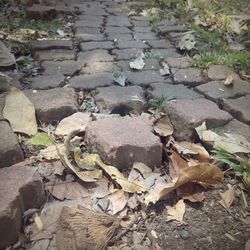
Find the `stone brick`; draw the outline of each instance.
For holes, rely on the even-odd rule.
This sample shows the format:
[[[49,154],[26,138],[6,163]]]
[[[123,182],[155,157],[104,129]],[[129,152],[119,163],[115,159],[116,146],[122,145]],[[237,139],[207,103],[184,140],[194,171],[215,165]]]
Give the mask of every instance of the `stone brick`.
[[[134,39],[139,40],[155,40],[157,38],[155,34],[156,33],[150,32],[144,32],[138,33],[140,32],[136,32],[135,34],[134,32]]]
[[[92,34],[81,32],[79,32],[75,34],[75,37],[82,41],[103,41],[104,39],[102,34]]]
[[[80,44],[80,49],[83,51],[85,51],[97,49],[112,49],[114,47],[112,42],[108,41],[93,41],[91,42],[85,42]]]
[[[153,58],[151,59],[146,59],[145,61],[145,65],[143,69],[146,70],[158,70],[160,69],[160,65],[158,60]]]
[[[105,32],[104,35],[106,40],[110,40],[112,41],[116,40],[129,41],[133,40],[132,34],[124,33],[126,34],[120,33],[108,32],[110,33]]]
[[[6,121],[0,121],[0,142],[1,140],[0,147],[0,168],[8,167],[14,164],[23,160],[23,154],[21,148],[18,143],[16,135],[14,133],[9,125]]]
[[[187,56],[183,57],[167,57],[165,60],[171,68],[177,68],[175,69],[174,70],[174,71],[178,69],[180,69],[189,68],[191,65],[190,60],[191,62],[191,58]]]
[[[131,16],[132,21],[133,20],[142,21],[149,21],[149,18],[145,16]]]
[[[151,83],[152,90],[149,90],[149,93],[152,98],[172,97],[175,99],[197,99],[202,98],[202,96],[194,91],[181,84],[177,85],[175,85],[164,83],[153,83],[152,85]]]
[[[19,234],[22,228],[22,217],[23,213],[29,209],[38,208],[42,205],[45,200],[45,194],[42,181],[40,177],[36,172],[36,168],[30,167],[26,165],[23,162],[0,170],[0,236],[0,249],[4,249],[11,244],[15,243],[18,239]]]
[[[167,48],[169,49],[153,49],[153,50],[155,54],[160,56],[161,58],[172,57],[180,57],[180,55],[175,48],[171,47]]]
[[[250,124],[250,95],[248,95],[235,99],[228,99],[223,101],[222,107],[230,113],[239,120],[248,124]]]
[[[113,67],[113,63],[111,62],[95,62],[91,64],[87,64],[87,66],[83,68],[82,72],[85,74],[93,74],[97,73],[110,72]]]
[[[89,90],[94,89],[98,87],[103,87],[111,85],[113,82],[113,77],[111,73],[97,73],[93,74],[86,74],[73,77],[69,82],[70,87],[72,87],[76,89],[82,89]]]
[[[57,61],[70,60],[74,60],[75,58],[74,51],[72,50],[64,50],[58,49],[56,50],[49,50],[37,51],[34,53],[34,57],[40,61]]]
[[[32,78],[31,83],[32,88],[37,89],[42,89],[55,88],[61,86],[61,85],[64,81],[64,75],[60,73],[53,75],[43,75]]]
[[[134,26],[133,28],[134,32],[140,32],[138,33],[147,32],[151,32],[152,31],[152,27],[148,26],[144,26],[146,27],[142,26],[138,27],[139,26]]]
[[[165,39],[158,40],[160,39],[155,39],[157,40],[150,40],[146,42],[150,45],[148,46],[151,46],[153,48],[168,49],[166,48],[172,47],[171,42]]]
[[[37,19],[44,18],[42,19],[53,18],[56,16],[56,12],[55,7],[51,6],[48,6],[40,4],[34,4],[31,6],[26,8],[26,14],[28,18]]]
[[[102,22],[104,18],[103,16],[96,16],[88,15],[87,13],[85,14],[86,13],[83,14],[78,16],[78,18],[80,21],[84,21],[88,22],[86,21],[91,21]]]
[[[44,61],[41,65],[44,70],[43,73],[43,75],[53,75],[58,74],[71,75],[69,76],[73,75],[78,72],[81,71],[82,67],[78,62],[71,60],[67,60],[65,61],[60,61],[56,62],[50,61]]]
[[[249,141],[250,141],[250,126],[243,123],[235,119],[233,119],[233,120],[226,124],[225,126],[219,127],[212,129],[213,131],[222,136],[225,134],[223,133],[227,133],[240,135],[244,137]]]
[[[120,60],[129,60],[134,59],[143,51],[139,49],[134,49],[134,48],[132,49],[116,49],[112,50],[112,53],[117,56],[117,59]]]
[[[137,86],[129,86],[125,87],[115,86],[111,86],[109,87],[101,88],[97,88],[96,90],[97,94],[95,94],[95,99],[96,103],[101,110],[111,113],[116,113],[121,115],[125,115],[129,113],[130,111],[134,110],[141,111],[146,103],[143,95],[144,93],[141,87]]]
[[[103,50],[99,49],[100,50],[88,51],[84,52],[80,52],[78,56],[78,62],[82,64],[91,64],[97,62],[111,62],[113,61],[115,57],[112,54],[111,56],[107,50]]]
[[[128,28],[126,27],[118,27],[110,26],[106,26],[105,31],[107,33],[120,33],[124,34],[127,33],[129,34],[133,32]]]
[[[73,44],[71,40],[37,40],[32,42],[32,49],[35,50],[43,50],[60,49],[73,49]]]
[[[188,68],[186,69],[175,69],[177,70],[173,72],[174,82],[178,84],[180,83],[191,86],[196,86],[198,85],[206,82],[206,79],[202,71],[198,69],[194,68]]]
[[[150,26],[150,22],[147,20],[132,20],[132,24],[133,22],[134,26],[138,26],[145,27]]]
[[[127,49],[131,48],[140,49],[149,48],[149,46],[141,41],[127,41],[121,40],[117,42],[116,47],[120,49]]]
[[[250,94],[250,85],[249,83],[245,81],[240,80],[238,81],[237,81],[233,84],[229,86],[225,86],[223,81],[214,81],[206,83],[196,87],[195,89],[199,92],[206,96],[208,98],[219,103],[220,103],[221,100],[225,99],[238,97],[246,94]]]
[[[78,36],[80,34],[93,34],[98,35],[96,34],[101,34],[100,29],[101,28],[86,27],[77,27],[75,30],[75,35]]]
[[[101,20],[77,20],[74,24],[74,28],[88,27],[95,28],[100,28],[102,25],[103,21]]]
[[[128,27],[132,26],[132,25],[129,20],[122,20],[116,19],[118,20],[112,19],[108,19],[106,25],[108,26],[123,27]]]
[[[35,107],[37,120],[42,123],[48,124],[54,121],[59,121],[64,118],[76,112],[77,110],[76,99],[76,95],[74,89],[70,88],[54,88],[56,89],[34,91],[32,90],[24,90],[25,94],[31,101]]]
[[[152,128],[140,118],[135,118],[125,117],[123,118],[117,118],[103,119],[92,122],[90,122],[86,129],[86,133],[85,137],[87,145],[95,152],[99,153],[104,161],[115,166],[120,169],[131,167],[135,162],[141,162],[153,168],[155,166],[160,166],[162,157],[162,146],[159,138],[152,133]]]
[[[0,94],[0,121],[5,120],[5,118],[3,116],[3,111],[5,104],[5,99],[6,93],[2,93],[4,94]]]
[[[230,68],[226,66],[222,65],[211,65],[207,71],[208,77],[209,78],[213,80],[224,80],[229,76],[233,76],[235,80],[236,79],[239,79],[239,76]]]
[[[162,25],[158,26],[158,29],[160,33],[178,32],[183,32],[187,31],[187,28],[185,26],[181,25]]]
[[[194,128],[200,125],[205,121],[208,128],[212,128],[225,125],[227,123],[232,120],[232,116],[228,113],[224,111],[219,109],[217,105],[211,101],[204,99],[197,99],[193,100],[187,99],[180,99],[173,102],[167,102],[164,108],[165,112],[169,116],[172,123],[174,127],[174,136],[179,140],[188,140],[192,141],[195,140],[195,136],[196,134]]]
[[[150,71],[145,71],[135,72],[131,72],[128,76],[129,81],[134,84],[138,85],[142,85],[143,86],[148,85],[155,82],[165,82],[165,79],[162,77],[158,71],[154,71],[152,70]]]

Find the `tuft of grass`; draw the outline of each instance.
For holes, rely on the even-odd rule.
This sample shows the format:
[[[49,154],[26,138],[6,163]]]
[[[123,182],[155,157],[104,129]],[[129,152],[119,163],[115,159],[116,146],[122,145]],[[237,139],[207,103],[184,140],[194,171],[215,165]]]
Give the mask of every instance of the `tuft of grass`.
[[[149,100],[149,105],[151,109],[156,110],[160,110],[164,107],[166,103],[174,99],[174,97],[170,96],[163,96],[163,94],[160,98],[156,98]]]

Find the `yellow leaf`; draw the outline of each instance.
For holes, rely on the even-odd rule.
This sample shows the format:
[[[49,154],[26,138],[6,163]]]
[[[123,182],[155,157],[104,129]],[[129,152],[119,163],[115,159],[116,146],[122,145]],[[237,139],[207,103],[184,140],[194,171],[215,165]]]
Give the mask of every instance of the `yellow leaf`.
[[[41,231],[43,228],[43,224],[41,219],[39,215],[36,213],[35,216],[34,221],[38,230]]]
[[[167,212],[169,216],[167,217],[167,221],[174,220],[176,220],[182,222],[183,220],[183,219],[185,212],[185,204],[183,199],[182,199],[178,201],[173,207],[167,206]]]

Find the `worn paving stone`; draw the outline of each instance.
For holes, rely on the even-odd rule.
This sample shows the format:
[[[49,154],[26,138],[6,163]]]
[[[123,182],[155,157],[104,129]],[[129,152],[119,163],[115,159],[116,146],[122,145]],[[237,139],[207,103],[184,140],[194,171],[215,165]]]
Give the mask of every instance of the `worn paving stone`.
[[[112,42],[108,41],[93,41],[91,42],[85,42],[80,44],[80,49],[83,51],[85,51],[97,49],[112,49],[114,46]]]
[[[187,31],[187,28],[185,26],[181,25],[162,25],[158,26],[158,29],[160,33],[178,32],[183,32]]]
[[[0,94],[0,121],[5,120],[5,118],[3,116],[3,111],[5,104],[5,99],[6,93],[2,93],[4,94]]]
[[[173,70],[173,74],[174,82],[178,84],[180,83],[183,84],[191,86],[196,86],[198,85],[206,82],[206,79],[202,71],[198,69],[194,68],[188,68],[186,69],[176,69],[176,71]]]
[[[94,35],[101,34],[100,29],[101,28],[95,27],[97,28],[89,27],[77,27],[75,30],[75,35],[78,36],[80,34],[92,34]]]
[[[52,61],[46,61],[42,62],[41,66],[43,69],[43,75],[52,75],[63,74],[69,76],[76,74],[76,73],[81,71],[82,67],[78,62],[71,60],[68,60],[64,61],[60,61],[56,62]]]
[[[86,74],[92,74],[104,72],[110,72],[112,69],[114,64],[111,62],[95,62],[91,64],[87,64],[87,66],[82,69],[82,72]]]
[[[113,82],[113,77],[111,73],[96,73],[94,74],[88,74],[76,76],[72,78],[69,82],[70,87],[77,89],[91,90],[96,88],[99,87],[103,87],[111,85]]]
[[[115,166],[120,169],[129,168],[136,162],[141,162],[151,167],[160,166],[162,157],[162,146],[159,138],[152,133],[152,128],[140,118],[135,118],[126,117],[122,118],[117,118],[103,119],[92,122],[90,122],[86,129],[86,133],[85,138],[87,143],[93,152],[98,152],[104,161]]]
[[[131,20],[131,21],[135,27],[136,26],[139,27],[139,26],[144,27],[149,27],[150,26],[150,22],[147,20]]]
[[[61,73],[57,73],[59,74],[51,75],[43,75],[35,77],[31,79],[31,83],[32,88],[37,89],[46,89],[59,87],[64,82],[65,78],[63,74]]]
[[[106,24],[107,26],[122,27],[128,27],[132,26],[132,25],[129,20],[121,20],[117,19],[117,20],[112,19],[108,19]]]
[[[4,121],[0,121],[0,142],[1,140],[0,147],[0,168],[8,167],[14,164],[23,160],[23,154],[21,148],[18,143],[17,138],[10,126],[8,122]],[[3,98],[0,99],[4,100]]]
[[[151,58],[153,59],[144,59],[145,65],[143,69],[142,69],[143,71],[150,70],[159,70],[160,68],[159,60]],[[138,72],[137,71],[130,68],[129,63],[131,61],[127,60],[122,60],[124,61],[120,61],[116,62],[116,66],[118,66],[124,72],[127,74],[130,74],[131,70],[132,71]]]
[[[110,53],[106,50],[98,49],[97,51],[97,49],[93,51],[80,52],[78,56],[78,60],[77,61],[82,64],[91,64],[97,62],[110,62],[114,61],[115,56],[108,54]]]
[[[239,97],[243,95],[250,94],[250,85],[248,82],[240,80],[237,81],[233,84],[229,86],[225,86],[223,81],[212,81],[205,84],[200,85],[195,88],[198,92],[203,94],[204,95],[208,98],[219,103],[224,99],[233,98]]]
[[[26,8],[26,14],[28,18],[33,19],[38,19],[43,18],[41,19],[54,18],[56,15],[56,11],[55,7],[51,6],[49,6],[41,4],[34,4],[31,6]]]
[[[222,136],[226,133],[235,134],[240,135],[244,137],[249,141],[250,141],[250,126],[239,121],[235,119],[233,119],[233,120],[226,124],[225,126],[219,127],[212,129],[214,132]]]
[[[126,34],[120,33],[116,33],[112,32],[106,33],[105,31],[104,36],[106,40],[108,40],[112,41],[116,40],[129,41],[133,40],[132,34],[124,33]]]
[[[64,50],[58,49],[56,50],[45,50],[37,51],[34,53],[34,57],[40,61],[57,61],[70,60],[74,60],[75,58],[74,51],[70,50]]]
[[[118,27],[110,26],[106,26],[105,28],[105,32],[108,33],[120,33],[124,34],[126,33],[131,34],[132,32],[129,28],[125,27]]]
[[[232,120],[232,116],[228,113],[224,111],[219,109],[217,105],[213,102],[205,99],[197,99],[193,100],[187,99],[180,99],[173,102],[167,102],[164,108],[165,112],[169,116],[172,123],[174,127],[174,136],[179,140],[187,140],[194,141],[196,137],[196,133],[194,128],[200,125],[205,121],[208,128],[212,128],[222,126]]]
[[[68,116],[76,112],[77,111],[76,96],[74,89],[70,88],[53,88],[55,89],[34,91],[32,90],[25,90],[24,93],[28,97],[35,107],[37,120],[41,123],[49,124],[54,121],[59,121]]]
[[[100,28],[102,26],[103,22],[103,20],[77,20],[74,24],[74,28],[77,29],[75,28],[87,27],[96,28]]]
[[[167,49],[153,49],[152,51],[157,55],[162,58],[171,57],[180,57],[181,55],[177,52],[176,48],[171,47]]]
[[[191,65],[190,60],[191,62],[191,58],[187,56],[183,57],[167,57],[165,60],[171,68],[175,68],[174,71],[178,69],[180,69],[189,68]]]
[[[73,44],[71,40],[37,40],[32,42],[32,49],[35,50],[43,50],[60,49],[66,49],[70,50],[73,49]]]
[[[112,54],[116,55],[118,61],[119,60],[129,60],[134,59],[139,55],[140,55],[142,51],[141,49],[137,49],[133,48],[134,49],[116,49],[112,50]]]
[[[175,43],[181,39],[185,33],[179,32],[169,32],[167,35],[168,39],[170,39],[170,41],[175,42]]]
[[[144,26],[146,27],[142,26],[138,27],[139,26],[134,26],[133,29],[134,32],[144,33],[153,31],[152,30],[152,27],[148,26]]]
[[[141,111],[145,105],[146,102],[144,96],[144,92],[141,87],[137,86],[129,86],[125,87],[115,86],[109,86],[111,87],[97,88],[96,90],[97,94],[94,95],[96,103],[100,109],[104,111],[104,112],[115,113],[122,115],[127,115],[130,111],[134,110]]]
[[[84,21],[88,22],[86,21],[92,21],[90,22],[94,21],[98,22],[102,22],[104,18],[103,16],[94,16],[86,14],[83,14],[78,16],[79,21]]]
[[[164,83],[153,83],[150,85],[152,88],[153,89],[148,91],[151,97],[153,98],[172,97],[175,99],[199,99],[203,97],[203,96],[190,89],[185,86],[181,84],[179,85],[175,85]]]
[[[157,82],[166,82],[166,80],[162,77],[158,71],[156,71],[150,70],[152,71],[147,70],[149,71],[131,72],[128,76],[128,78],[130,82],[136,85],[139,85],[146,86],[152,83]]]
[[[140,32],[142,33],[137,32],[133,34],[135,40],[155,40],[157,38],[155,34],[156,33],[150,32]]]
[[[237,75],[231,68],[230,68],[226,66],[222,65],[212,65],[208,68],[207,72],[208,78],[214,80],[224,80],[229,76],[233,76],[234,79],[239,79],[238,73]]]
[[[228,99],[223,101],[222,107],[230,113],[239,120],[248,124],[250,124],[250,95],[248,95],[235,99]]]
[[[136,49],[140,49],[149,48],[149,46],[141,41],[127,41],[121,40],[117,42],[116,47],[120,49],[127,49],[131,48]]]
[[[21,231],[23,218],[22,217],[23,213],[29,209],[39,208],[45,200],[45,194],[42,180],[39,174],[37,173],[36,168],[27,166],[24,162],[0,170],[0,236],[0,249],[4,249],[8,246],[16,242]]]
[[[133,20],[142,21],[149,21],[149,18],[145,16],[131,16],[132,21]]]
[[[103,41],[104,39],[103,35],[101,34],[91,34],[83,32],[79,31],[81,32],[77,32],[75,35],[75,37],[81,41]]]
[[[170,47],[172,47],[172,46],[169,40],[163,39],[154,39],[156,40],[151,40],[147,41],[147,45],[148,43],[150,47],[155,48],[166,49]]]

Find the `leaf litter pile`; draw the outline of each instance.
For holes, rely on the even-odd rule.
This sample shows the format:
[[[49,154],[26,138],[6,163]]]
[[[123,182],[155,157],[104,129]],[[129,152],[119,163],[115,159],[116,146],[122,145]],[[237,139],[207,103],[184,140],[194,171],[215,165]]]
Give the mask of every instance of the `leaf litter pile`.
[[[137,161],[129,171],[123,173],[113,166],[105,164],[99,155],[90,151],[84,140],[85,128],[90,121],[103,118],[113,117],[113,115],[102,115],[79,112],[63,119],[56,128],[51,126],[38,126],[34,114],[34,108],[22,91],[13,87],[8,92],[3,113],[4,117],[9,120],[10,124],[15,132],[22,133],[20,139],[29,157],[25,160],[30,164],[37,165],[37,170],[44,179],[48,197],[48,201],[41,211],[28,211],[25,217],[24,233],[32,244],[37,243],[41,238],[50,239],[56,234],[56,244],[58,249],[72,249],[74,245],[78,249],[82,249],[79,245],[85,245],[89,249],[104,249],[109,245],[123,246],[123,240],[132,233],[133,245],[151,246],[155,249],[161,249],[158,242],[159,234],[150,227],[149,221],[152,221],[159,207],[163,208],[162,213],[166,214],[165,223],[174,222],[178,225],[186,225],[185,218],[186,206],[203,202],[206,198],[206,191],[224,181],[224,175],[230,177],[231,181],[226,191],[218,193],[220,197],[219,204],[231,215],[236,219],[249,225],[249,221],[237,215],[232,215],[230,208],[235,199],[235,193],[240,191],[245,207],[248,207],[245,191],[249,186],[249,162],[250,144],[241,136],[230,134],[219,136],[214,132],[207,129],[205,123],[196,128],[201,143],[193,143],[185,141],[177,142],[173,137],[174,128],[166,115],[158,111],[140,114],[153,124],[152,129],[162,139],[164,159],[161,168],[153,168]],[[239,176],[244,184],[239,184],[233,176]],[[56,217],[51,211],[59,211],[62,209],[61,215]],[[210,155],[206,148],[212,149],[213,155]],[[225,163],[230,168],[223,168],[221,163]],[[21,111],[15,106],[22,107]],[[227,235],[232,240],[233,236]]]

